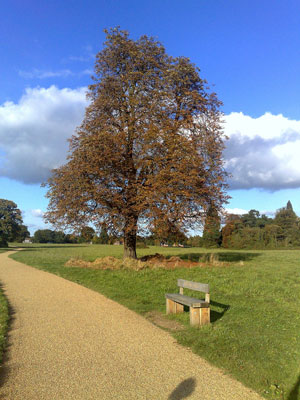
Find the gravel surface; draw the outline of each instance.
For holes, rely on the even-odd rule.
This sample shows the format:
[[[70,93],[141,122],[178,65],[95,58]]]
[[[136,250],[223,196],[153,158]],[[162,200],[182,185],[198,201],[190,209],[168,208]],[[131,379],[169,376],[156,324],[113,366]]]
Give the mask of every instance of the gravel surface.
[[[32,268],[8,258],[10,253],[2,253],[0,257],[0,279],[13,311],[13,319],[9,336],[9,345],[5,362],[1,370],[0,400],[104,400],[109,399],[178,400],[187,398],[201,400],[257,400],[261,398],[255,393],[229,377],[187,349],[178,345],[170,335],[137,314],[93,291],[49,273]]]

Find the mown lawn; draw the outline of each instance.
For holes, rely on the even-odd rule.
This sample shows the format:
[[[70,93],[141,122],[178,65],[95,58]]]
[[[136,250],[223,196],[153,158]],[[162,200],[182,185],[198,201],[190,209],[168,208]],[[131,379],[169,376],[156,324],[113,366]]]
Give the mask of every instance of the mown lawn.
[[[122,246],[80,245],[51,245],[37,246],[33,245],[16,254],[12,255],[14,259],[74,281],[99,292],[142,314],[155,310],[165,313],[165,292],[177,292],[177,279],[181,278],[210,284],[212,304],[212,324],[199,330],[190,327],[188,313],[172,316],[186,326],[183,331],[173,334],[180,343],[189,347],[197,353],[269,399],[300,400],[300,250],[270,251],[233,251],[217,250],[220,260],[226,262],[226,266],[210,266],[187,269],[179,268],[175,270],[109,271],[92,270],[64,267],[64,263],[71,257],[78,257],[91,261],[100,256],[111,255],[117,257],[122,257]],[[138,251],[139,256],[159,252],[168,255],[179,255],[183,258],[196,260],[208,250],[195,248],[184,249],[153,247]]]

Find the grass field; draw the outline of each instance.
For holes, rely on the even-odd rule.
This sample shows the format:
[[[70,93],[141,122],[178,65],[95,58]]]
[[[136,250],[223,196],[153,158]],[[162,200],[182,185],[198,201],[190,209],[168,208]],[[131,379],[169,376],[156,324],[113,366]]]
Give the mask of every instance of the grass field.
[[[16,260],[53,273],[81,284],[105,295],[142,314],[152,311],[165,312],[165,292],[178,292],[177,279],[181,278],[210,284],[212,307],[212,323],[198,330],[189,326],[189,317],[187,313],[170,317],[184,324],[185,328],[180,332],[172,333],[181,344],[188,346],[195,352],[269,399],[300,400],[300,250],[268,251],[230,251],[218,250],[220,261],[226,262],[226,266],[212,266],[170,270],[163,269],[135,271],[124,270],[116,271],[106,271],[64,267],[64,263],[71,257],[78,257],[91,261],[100,256],[111,255],[117,257],[122,257],[122,246],[86,245],[33,245],[12,256]],[[159,252],[168,255],[179,255],[183,258],[198,260],[207,250],[195,248],[184,249],[152,247],[138,251],[139,256]]]

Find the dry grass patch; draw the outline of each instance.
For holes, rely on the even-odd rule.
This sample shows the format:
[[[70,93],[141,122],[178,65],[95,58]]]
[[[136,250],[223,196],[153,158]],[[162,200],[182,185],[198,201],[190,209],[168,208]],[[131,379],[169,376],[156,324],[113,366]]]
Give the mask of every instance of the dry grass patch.
[[[106,270],[116,270],[127,269],[137,271],[149,267],[147,263],[143,262],[140,260],[136,260],[128,258],[122,260],[111,256],[107,256],[102,258],[97,258],[92,262],[87,261],[77,258],[72,258],[65,263],[65,267],[74,267],[95,269]]]
[[[100,258],[96,258],[93,262],[88,261],[78,258],[70,258],[65,264],[66,267],[72,267],[96,269],[107,270],[120,270],[124,269],[137,271],[145,269],[156,269],[160,268],[172,270],[172,269],[181,268],[206,267],[209,265],[214,266],[224,266],[229,263],[220,262],[218,258],[213,254],[207,259],[202,260],[202,259],[197,262],[189,260],[184,260],[177,256],[172,256],[168,258],[158,253],[152,255],[148,255],[135,260],[130,258],[121,259],[110,256]]]

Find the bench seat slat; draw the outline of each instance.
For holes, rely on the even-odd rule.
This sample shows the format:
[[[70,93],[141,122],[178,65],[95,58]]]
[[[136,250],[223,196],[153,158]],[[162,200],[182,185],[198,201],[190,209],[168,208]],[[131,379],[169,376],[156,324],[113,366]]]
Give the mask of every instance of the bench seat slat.
[[[183,295],[177,294],[165,294],[165,297],[169,299],[179,303],[190,307],[199,308],[206,308],[210,306],[211,305],[203,300],[198,299]]]

